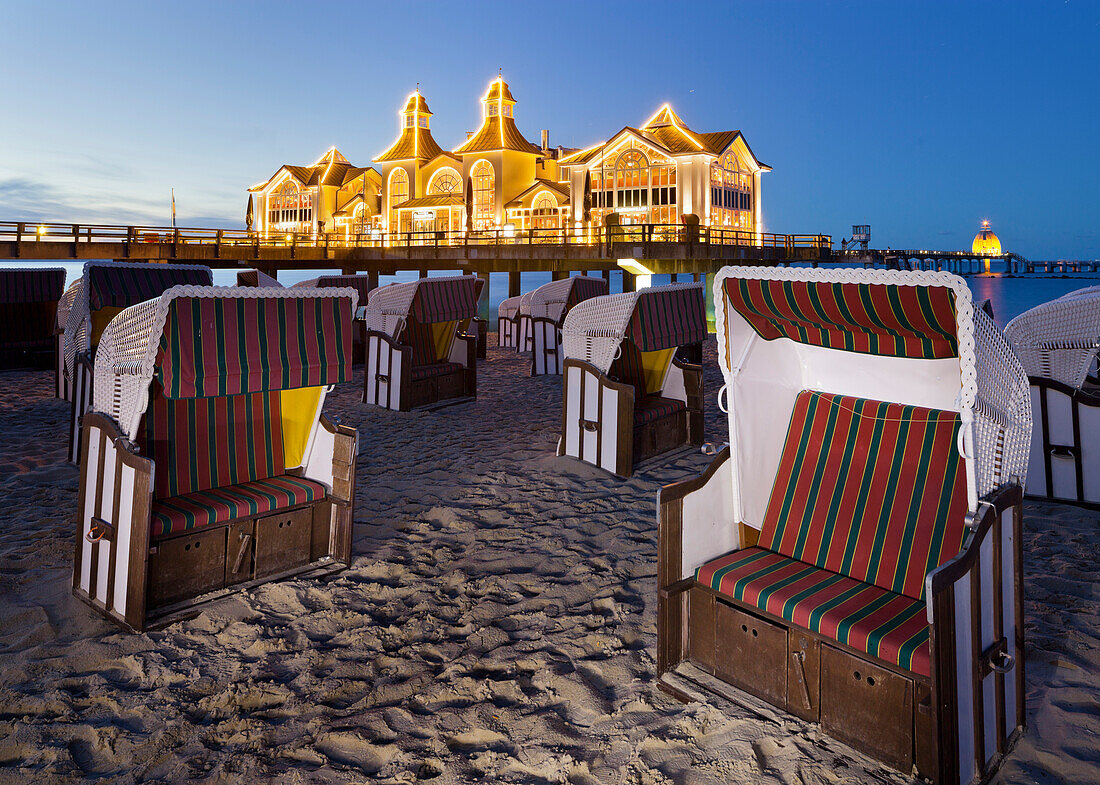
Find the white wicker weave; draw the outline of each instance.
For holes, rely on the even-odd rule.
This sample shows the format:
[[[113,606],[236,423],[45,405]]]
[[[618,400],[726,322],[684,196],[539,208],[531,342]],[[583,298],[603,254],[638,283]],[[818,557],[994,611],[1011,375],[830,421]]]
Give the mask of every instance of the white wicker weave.
[[[471,276],[450,276],[427,279],[420,279],[411,282],[388,284],[371,291],[363,314],[366,324],[366,329],[385,333],[392,339],[397,339],[407,319],[417,289],[423,281],[467,280]]]
[[[1100,343],[1100,287],[1088,287],[1040,305],[1014,318],[1006,325],[1005,335],[1029,376],[1045,378],[1060,382],[1074,388],[1080,388],[1096,361]]]
[[[518,313],[522,295],[519,295],[505,299],[498,305],[498,317],[503,318],[514,318]]]
[[[574,286],[578,279],[602,282],[603,279],[583,276],[574,276],[556,281],[552,281],[537,288],[530,293],[529,306],[529,316],[548,318],[554,321],[558,321],[562,318],[566,304]]]
[[[975,458],[967,461],[968,489],[973,507],[979,497],[1016,477],[1022,485],[1026,478],[1031,427],[1030,397],[1026,377],[1004,338],[986,314],[973,308],[971,292],[962,278],[945,272],[870,270],[852,268],[832,269],[749,267],[726,267],[715,276],[713,292],[717,324],[718,354],[727,388],[733,389],[739,370],[729,356],[724,303],[724,283],[730,278],[918,286],[946,286],[954,291],[960,379],[957,407],[962,423],[962,439],[966,452],[972,452]],[[733,405],[731,401],[730,414],[732,429]]]
[[[71,383],[74,363],[77,354],[82,354],[90,351],[91,317],[88,288],[82,284],[76,295],[69,311],[64,330],[64,354],[66,376]],[[89,261],[84,266],[83,281],[87,281],[90,268],[115,267],[131,269],[141,269],[210,270],[205,265],[147,263],[104,261]]]
[[[521,295],[519,300],[519,304],[517,312],[518,315],[530,315],[530,304],[532,296],[535,290],[532,290]]]
[[[580,359],[590,363],[604,373],[608,373],[612,363],[617,356],[638,299],[642,294],[648,292],[696,289],[702,291],[703,283],[683,283],[649,288],[633,292],[595,297],[577,304],[567,314],[562,328],[563,348],[565,358]]]
[[[125,309],[112,320],[103,333],[95,356],[92,410],[106,414],[115,419],[126,438],[134,440],[148,403],[149,386],[153,377],[157,352],[171,301],[181,297],[233,299],[300,299],[316,297],[350,297],[354,314],[359,294],[352,288],[317,288],[204,287],[187,285],[172,287],[159,297]]]
[[[78,278],[67,287],[60,300],[57,307],[56,318],[56,325],[58,332],[64,333],[66,327],[69,313],[79,295],[82,288],[83,282],[83,278]]]

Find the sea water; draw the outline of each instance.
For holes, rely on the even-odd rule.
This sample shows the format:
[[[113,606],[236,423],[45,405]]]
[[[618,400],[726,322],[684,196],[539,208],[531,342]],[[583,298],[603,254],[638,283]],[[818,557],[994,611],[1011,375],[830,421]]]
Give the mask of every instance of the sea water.
[[[1039,304],[1059,297],[1075,289],[1100,284],[1100,275],[1093,273],[1054,275],[1011,275],[993,273],[964,276],[971,290],[976,304],[990,299],[997,324],[1002,327],[1013,317]],[[494,319],[500,302],[508,297],[508,273],[494,273],[490,275],[489,292],[489,315]],[[0,267],[24,267],[29,266],[62,267],[66,269],[69,282],[82,274],[83,262],[26,261],[2,262]],[[331,269],[283,271],[278,274],[280,282],[288,286],[298,282],[337,272]],[[526,292],[550,281],[552,277],[550,272],[525,272],[521,274],[520,291]],[[214,284],[219,285],[234,285],[236,281],[236,270],[214,270]],[[380,276],[380,284],[411,281],[418,277],[417,272],[404,272],[394,275]],[[611,273],[610,293],[621,293],[623,276],[618,270]],[[652,285],[671,283],[670,275],[653,275]],[[430,277],[456,275],[455,271],[430,271]],[[691,275],[679,275],[680,282],[691,281]]]

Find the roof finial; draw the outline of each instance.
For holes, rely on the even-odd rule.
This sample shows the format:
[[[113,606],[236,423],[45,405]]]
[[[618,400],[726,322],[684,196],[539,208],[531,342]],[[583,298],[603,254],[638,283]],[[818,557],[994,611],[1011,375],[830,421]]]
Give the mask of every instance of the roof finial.
[[[416,91],[419,96],[419,82],[417,82],[416,85]]]

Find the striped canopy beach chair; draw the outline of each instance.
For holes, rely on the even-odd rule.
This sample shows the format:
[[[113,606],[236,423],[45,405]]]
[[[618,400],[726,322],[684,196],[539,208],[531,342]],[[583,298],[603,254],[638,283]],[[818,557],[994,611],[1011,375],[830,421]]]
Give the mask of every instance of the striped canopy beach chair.
[[[212,272],[208,266],[100,261],[86,262],[64,329],[64,373],[72,402],[69,433],[69,461],[77,463],[80,453],[81,419],[90,406],[93,397],[94,357],[101,335],[111,320],[125,308],[157,297],[174,285],[212,285]]]
[[[707,335],[702,284],[675,284],[588,299],[572,308],[563,320],[562,335],[564,357],[562,433],[557,454],[574,457],[624,477],[631,476],[635,463],[686,444],[701,445],[703,440],[703,386],[701,366],[685,364],[674,357],[677,348],[702,341]]]
[[[1026,376],[986,313],[973,308],[967,283],[950,273],[726,267],[714,282],[719,361],[726,381],[718,400],[728,411],[730,443],[700,478],[667,486],[659,492],[658,671],[662,688],[683,699],[729,684],[815,723],[829,734],[901,770],[938,783],[967,783],[989,775],[1022,730],[1025,716],[1021,555],[1022,490],[1031,428]]]
[[[0,368],[55,365],[54,352],[57,346],[54,336],[58,304],[62,297],[66,274],[63,268],[0,268],[0,364]]]
[[[1033,424],[1027,490],[1031,496],[1071,502],[1100,509],[1100,393],[1094,376],[1100,344],[1100,287],[1087,287],[1036,307],[1012,319],[1005,328],[1005,334],[1027,373],[1030,387]]]
[[[552,281],[531,291],[528,306],[528,312],[532,354],[532,375],[562,375],[564,368],[564,355],[561,349],[561,326],[568,312],[577,304],[595,297],[607,295],[609,291],[608,282],[601,277],[573,276],[562,280]]]
[[[336,571],[349,564],[357,445],[357,431],[331,423],[321,412],[328,390],[350,378],[352,318],[358,296],[354,290],[175,286],[156,299],[120,311],[104,330],[95,359],[94,403],[83,422],[77,542],[73,593],[106,617],[133,631],[178,618],[205,600],[280,577]]]
[[[282,284],[275,278],[257,269],[242,270],[237,272],[237,286],[246,287],[282,288]]]
[[[476,336],[467,334],[468,325],[476,315],[484,281],[473,275],[421,279],[411,282],[388,285],[371,291],[364,313],[364,340],[366,347],[363,402],[402,411],[437,405],[442,402],[455,403],[476,397]]]
[[[519,341],[519,308],[522,294],[504,299],[498,306],[498,347],[518,349]]]

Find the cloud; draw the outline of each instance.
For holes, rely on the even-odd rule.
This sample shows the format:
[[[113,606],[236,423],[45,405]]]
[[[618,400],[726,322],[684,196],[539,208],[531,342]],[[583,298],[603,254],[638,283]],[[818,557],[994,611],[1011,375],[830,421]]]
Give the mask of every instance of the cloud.
[[[156,204],[149,200],[123,199],[112,197],[90,199],[71,195],[53,186],[33,181],[25,177],[11,177],[0,180],[0,219],[11,221],[128,225],[165,226],[171,222],[167,204]],[[216,215],[196,215],[177,211],[177,225],[216,228],[243,228],[243,206],[240,216]]]

